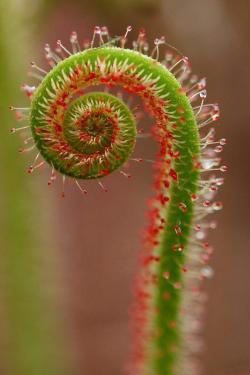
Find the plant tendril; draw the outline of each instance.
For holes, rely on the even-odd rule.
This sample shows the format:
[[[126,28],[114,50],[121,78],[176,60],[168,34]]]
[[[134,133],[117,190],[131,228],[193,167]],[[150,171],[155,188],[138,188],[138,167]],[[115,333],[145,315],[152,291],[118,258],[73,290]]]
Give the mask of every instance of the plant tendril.
[[[207,220],[207,215],[222,209],[222,203],[213,201],[218,189],[223,183],[223,178],[215,176],[214,171],[225,172],[226,166],[220,166],[219,154],[222,150],[225,140],[216,141],[214,127],[206,133],[206,128],[219,119],[219,106],[205,104],[206,95],[205,86],[207,81],[192,74],[188,58],[182,55],[162,37],[156,39],[151,58],[145,30],[141,29],[136,40],[132,44],[133,48],[124,48],[128,33],[132,28],[128,27],[124,37],[110,38],[107,28],[95,26],[92,41],[85,41],[82,50],[75,32],[71,34],[72,53],[64,48],[60,41],[54,51],[46,44],[46,57],[51,69],[48,73],[43,69],[33,65],[35,69],[44,74],[37,88],[24,84],[23,89],[31,101],[29,119],[32,136],[39,153],[50,167],[52,172],[49,185],[55,180],[56,174],[63,174],[63,197],[66,178],[74,182],[81,193],[86,194],[87,190],[82,187],[79,180],[96,179],[101,188],[107,192],[102,179],[117,170],[125,177],[131,176],[121,169],[128,160],[142,162],[143,158],[133,157],[137,137],[136,122],[140,123],[139,112],[146,113],[154,122],[150,135],[160,146],[154,165],[157,172],[153,183],[155,193],[149,202],[149,220],[140,257],[138,273],[135,282],[135,301],[132,311],[132,324],[134,336],[131,358],[128,368],[130,375],[181,375],[198,374],[200,368],[197,355],[202,347],[198,333],[202,322],[200,306],[205,298],[200,283],[202,279],[212,276],[212,269],[207,264],[213,249],[205,240],[208,229],[216,228],[215,222]],[[26,111],[12,107],[20,121],[26,121]],[[131,97],[138,97],[142,105],[136,107]],[[33,172],[36,167],[36,158],[29,172]]]

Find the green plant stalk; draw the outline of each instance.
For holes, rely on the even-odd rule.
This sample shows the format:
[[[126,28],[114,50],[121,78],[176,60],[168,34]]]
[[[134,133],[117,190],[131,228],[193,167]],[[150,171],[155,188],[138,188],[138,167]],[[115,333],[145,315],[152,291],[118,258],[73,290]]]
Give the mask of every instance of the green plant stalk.
[[[46,118],[50,117],[52,125],[63,119],[63,111],[67,111],[68,104],[76,91],[91,86],[99,85],[101,77],[105,79],[120,70],[116,66],[126,66],[126,68],[113,84],[127,88],[129,84],[122,83],[129,76],[133,76],[148,88],[141,91],[137,87],[132,87],[131,91],[136,93],[146,100],[144,94],[153,90],[157,99],[165,101],[162,107],[168,117],[165,130],[172,133],[172,142],[173,150],[179,153],[179,157],[171,159],[167,151],[164,155],[165,161],[171,160],[172,177],[168,167],[162,172],[169,175],[171,180],[169,198],[169,203],[166,208],[161,209],[166,219],[166,223],[162,232],[160,245],[156,249],[160,259],[159,263],[151,267],[159,279],[159,283],[151,292],[151,306],[159,312],[153,317],[151,324],[154,332],[161,332],[160,336],[156,335],[144,346],[150,346],[147,357],[143,365],[145,373],[161,375],[174,375],[175,371],[176,354],[174,348],[179,346],[180,336],[178,324],[182,290],[173,286],[182,282],[182,267],[185,263],[185,252],[173,251],[174,247],[186,247],[191,229],[193,217],[193,205],[192,196],[196,193],[199,176],[199,169],[195,167],[195,163],[200,157],[200,140],[195,116],[188,98],[172,73],[152,58],[131,50],[108,46],[102,48],[90,49],[69,57],[61,62],[48,73],[36,90],[31,105],[31,121],[32,131],[37,147],[46,160],[58,171],[68,176],[81,179],[102,177],[102,171],[108,169],[113,157],[108,156],[106,160],[101,159],[94,171],[85,165],[87,173],[83,172],[82,162],[79,167],[79,155],[70,156],[71,163],[51,146],[56,143],[58,134],[46,126]],[[57,103],[67,95],[67,100],[63,101],[63,110],[59,105],[56,114],[52,114],[53,103]],[[47,130],[46,137],[52,137],[52,143],[45,141],[41,129]],[[187,209],[185,213],[179,209],[179,204],[184,204]],[[63,122],[64,136],[67,132],[68,122]],[[80,74],[76,73],[76,77],[72,78],[73,69],[80,69]],[[59,138],[58,147],[63,146],[64,138]],[[162,188],[157,194],[166,194],[166,189]],[[163,276],[167,272],[171,275],[167,281]],[[152,107],[157,115],[157,105],[153,103]],[[99,66],[101,61],[106,66],[101,70]],[[73,154],[74,150],[70,147],[69,155]],[[72,89],[72,79],[76,87]],[[97,161],[94,154],[93,165]],[[89,74],[91,79],[85,79]],[[164,298],[167,294],[171,298]],[[66,140],[71,143],[70,137]],[[104,96],[103,101],[108,99]],[[147,86],[149,80],[151,85]]]
[[[64,373],[58,355],[58,343],[54,330],[52,312],[53,308],[49,309],[48,304],[48,298],[42,284],[42,272],[39,259],[40,246],[39,222],[34,225],[34,218],[41,209],[28,177],[22,167],[22,162],[18,156],[17,151],[18,140],[10,139],[9,132],[15,121],[12,115],[7,109],[11,103],[20,99],[20,95],[16,93],[16,84],[25,69],[19,61],[14,60],[17,54],[21,57],[25,55],[25,41],[23,37],[23,24],[11,7],[15,8],[11,1],[0,0],[0,64],[1,146],[0,150],[1,164],[1,192],[4,197],[1,210],[4,215],[1,231],[2,248],[1,253],[1,262],[4,273],[5,326],[7,335],[7,353],[2,353],[5,362],[6,373],[16,375],[38,375],[42,374],[57,375]]]

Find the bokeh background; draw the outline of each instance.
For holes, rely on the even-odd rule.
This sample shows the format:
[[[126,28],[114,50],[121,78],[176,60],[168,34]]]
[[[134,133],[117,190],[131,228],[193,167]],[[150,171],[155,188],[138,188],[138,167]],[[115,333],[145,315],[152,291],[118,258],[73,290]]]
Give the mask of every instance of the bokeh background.
[[[83,375],[122,375],[129,350],[128,310],[132,299],[132,283],[140,241],[138,234],[145,223],[145,202],[151,191],[152,169],[148,166],[131,166],[132,182],[116,174],[105,181],[110,193],[104,194],[95,183],[88,184],[89,195],[85,198],[72,186],[67,184],[66,199],[62,199],[60,182],[51,189],[47,187],[48,175],[46,171],[30,176],[25,172],[30,159],[17,153],[22,141],[17,137],[10,136],[9,129],[16,125],[13,114],[7,109],[9,105],[26,106],[27,101],[19,92],[20,84],[33,81],[27,77],[29,62],[35,60],[44,67],[43,46],[47,41],[53,46],[59,37],[67,45],[70,32],[75,29],[82,39],[91,37],[94,25],[107,25],[112,35],[122,35],[128,24],[133,26],[132,37],[140,27],[146,27],[149,40],[153,43],[154,38],[163,35],[190,58],[194,72],[208,78],[209,102],[220,102],[222,117],[217,129],[217,137],[227,137],[228,143],[223,158],[229,169],[220,197],[226,207],[219,215],[219,228],[210,235],[210,242],[217,246],[211,262],[216,276],[205,285],[209,295],[204,335],[205,347],[202,356],[204,367],[203,375],[250,375],[249,290],[249,131],[250,52],[249,47],[250,2],[245,0],[86,0],[0,0],[0,197],[0,374],[5,375]],[[148,140],[139,140],[137,154],[152,155],[155,147]]]

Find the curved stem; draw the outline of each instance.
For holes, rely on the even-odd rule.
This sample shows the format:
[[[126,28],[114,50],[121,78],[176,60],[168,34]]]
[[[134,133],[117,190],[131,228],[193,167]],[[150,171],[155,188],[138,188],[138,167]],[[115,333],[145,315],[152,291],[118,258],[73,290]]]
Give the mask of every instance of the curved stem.
[[[53,165],[62,172],[77,178],[88,178],[81,175],[83,166],[76,169],[75,165],[79,158],[78,154],[71,149],[72,157],[71,170],[69,170],[68,163],[48,145],[44,141],[42,131],[36,132],[45,124],[41,118],[41,112],[52,119],[52,123],[62,119],[64,110],[68,105],[69,100],[80,90],[103,83],[110,85],[120,86],[140,96],[144,103],[155,119],[161,151],[157,193],[154,204],[164,225],[159,225],[156,220],[154,224],[158,237],[157,244],[150,249],[151,258],[146,267],[148,272],[158,278],[158,285],[152,289],[152,284],[148,287],[148,281],[142,276],[141,285],[142,289],[150,289],[149,293],[148,310],[145,319],[150,315],[150,320],[146,325],[144,334],[148,335],[152,326],[154,332],[150,332],[152,338],[145,346],[150,345],[150,349],[143,348],[147,358],[143,366],[150,366],[158,374],[173,374],[173,368],[175,356],[175,348],[179,343],[179,337],[178,324],[181,294],[182,270],[185,260],[185,251],[178,251],[186,247],[191,226],[193,210],[192,195],[196,194],[199,171],[196,165],[200,155],[198,130],[195,117],[190,102],[173,74],[160,64],[151,58],[134,51],[111,47],[106,47],[88,50],[69,57],[58,64],[52,71],[48,73],[39,87],[32,102],[31,119],[33,133],[38,147],[47,161],[53,160]],[[50,100],[61,102],[63,97],[68,97],[63,103],[63,110],[59,108],[55,115]],[[104,166],[100,161],[99,177]],[[167,272],[169,276],[167,280],[164,276]],[[91,177],[91,169],[87,173]],[[103,95],[103,101],[108,99]],[[110,173],[114,167],[109,167]],[[154,256],[157,261],[154,265]],[[185,210],[180,209],[185,206]]]
[[[199,229],[198,239],[204,239],[206,229],[213,226],[206,222],[196,223],[195,219],[201,220],[208,214],[221,208],[221,202],[211,202],[223,179],[208,174],[206,180],[201,180],[200,173],[218,170],[225,171],[226,167],[220,166],[220,159],[215,157],[225,143],[225,139],[214,142],[214,128],[200,138],[198,130],[219,119],[218,105],[204,105],[206,94],[204,78],[199,81],[196,76],[191,76],[187,57],[173,55],[176,49],[166,43],[163,37],[156,39],[152,54],[156,59],[149,57],[145,30],[140,29],[133,51],[125,48],[129,26],[124,37],[110,38],[107,28],[96,26],[91,42],[86,43],[86,51],[81,51],[76,32],[71,33],[72,54],[58,40],[56,54],[47,44],[45,49],[47,61],[52,68],[49,73],[33,64],[34,69],[44,75],[38,88],[27,86],[26,93],[32,97],[31,108],[27,110],[36,147],[52,169],[49,185],[54,181],[56,172],[61,172],[63,185],[67,176],[73,178],[79,190],[85,194],[85,190],[76,179],[100,179],[120,168],[130,157],[136,140],[135,121],[130,107],[106,92],[116,87],[138,97],[142,102],[144,110],[155,122],[151,133],[160,146],[154,167],[158,170],[154,181],[155,195],[150,201],[149,222],[140,259],[140,267],[136,280],[135,290],[136,298],[133,312],[134,344],[130,368],[130,374],[148,375],[196,374],[197,365],[193,360],[193,355],[199,347],[194,328],[200,320],[200,310],[195,303],[203,298],[197,289],[197,280],[211,273],[209,269],[201,270],[201,265],[208,260],[211,250],[208,244],[200,242],[190,232]],[[170,49],[162,62],[158,62],[161,44]],[[104,88],[104,92],[91,92],[90,88],[98,86]],[[193,110],[191,103],[201,98],[201,104]],[[183,277],[190,266],[191,277]],[[101,47],[94,48],[97,39]],[[106,191],[101,181],[97,182]],[[35,170],[32,164],[30,171]]]

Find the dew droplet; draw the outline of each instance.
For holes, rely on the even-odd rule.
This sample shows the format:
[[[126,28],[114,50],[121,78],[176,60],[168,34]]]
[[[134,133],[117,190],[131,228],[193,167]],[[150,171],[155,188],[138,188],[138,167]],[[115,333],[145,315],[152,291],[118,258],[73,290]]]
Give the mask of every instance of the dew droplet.
[[[96,26],[94,27],[94,31],[96,34],[100,34],[101,33],[101,29],[100,26]]]
[[[216,181],[216,185],[218,186],[222,186],[224,183],[224,178],[217,178]]]
[[[179,236],[183,235],[182,234],[182,230],[179,224],[178,224],[176,225],[175,225],[174,229],[176,234]]]
[[[195,236],[198,240],[202,240],[206,237],[206,233],[203,231],[198,231],[195,235]]]
[[[222,202],[218,201],[219,202],[214,202],[212,206],[215,211],[218,211],[222,209],[223,207],[223,206]]]
[[[200,93],[200,98],[205,99],[207,96],[207,90],[202,90]]]
[[[70,42],[74,44],[75,43],[77,42],[77,32],[76,31],[72,31],[70,37]]]
[[[203,169],[208,170],[212,168],[214,164],[214,160],[212,159],[201,159],[201,162]]]
[[[211,223],[210,221],[209,228],[212,229],[216,229],[217,225],[217,222],[216,221],[212,221]]]
[[[223,147],[220,145],[219,145],[215,147],[214,151],[217,153],[219,153],[223,151]]]
[[[187,213],[187,207],[185,203],[181,202],[180,202],[178,206],[181,211],[185,213],[186,211]]]
[[[214,269],[213,271],[212,267],[208,266],[206,266],[202,268],[201,271],[201,275],[206,278],[211,279],[214,275]]]
[[[180,282],[177,282],[173,284],[174,288],[177,289],[181,289],[182,286]]]
[[[226,144],[226,140],[227,139],[223,138],[222,139],[221,138],[219,142],[221,146],[225,145]]]
[[[108,35],[109,31],[108,33],[108,27],[106,26],[102,26],[101,29],[102,35],[106,35],[104,36]]]
[[[217,121],[219,119],[219,115],[220,114],[216,113],[214,114],[213,114],[211,118],[212,118],[212,121]]]
[[[173,245],[173,251],[174,251],[177,252],[175,251],[182,252],[184,249],[184,245],[180,244],[177,244]]]
[[[163,273],[163,278],[167,280],[170,278],[170,273],[166,271],[166,272]]]
[[[201,79],[198,83],[198,88],[200,89],[204,89],[206,86],[206,78],[205,77]]]
[[[226,168],[228,167],[224,165],[220,167],[220,171],[222,172],[226,172],[228,168]]]

